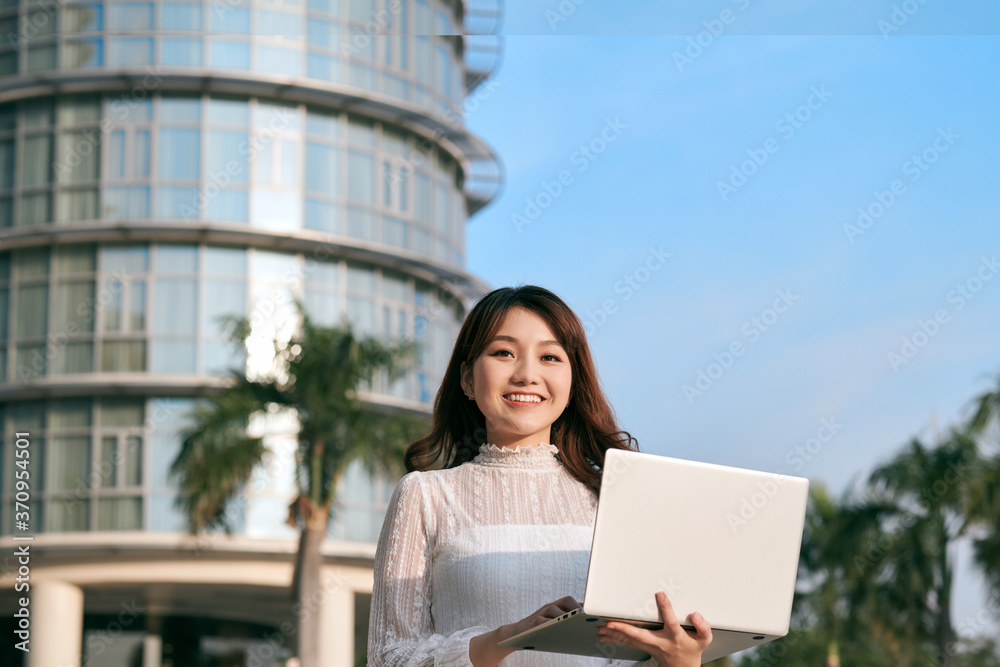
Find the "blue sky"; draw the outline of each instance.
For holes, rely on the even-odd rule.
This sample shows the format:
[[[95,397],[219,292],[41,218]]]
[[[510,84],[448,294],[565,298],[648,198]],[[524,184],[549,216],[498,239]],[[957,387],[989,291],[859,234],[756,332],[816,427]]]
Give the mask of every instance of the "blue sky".
[[[506,3],[503,30],[509,35],[688,35],[703,30],[705,22],[717,18],[728,8],[733,17],[725,17],[725,35],[950,35],[995,34],[1000,26],[1000,6],[990,0],[841,0],[834,2],[818,0],[706,0],[696,3],[682,0],[538,0]]]
[[[503,195],[468,223],[468,268],[494,286],[528,283],[544,285],[564,297],[586,323],[602,380],[622,422],[649,452],[806,476],[841,490],[916,435],[928,439],[966,415],[970,400],[1000,376],[1000,232],[997,197],[1000,172],[1000,38],[988,36],[919,34],[976,24],[935,16],[939,6],[929,0],[888,40],[872,29],[845,36],[726,34],[711,39],[687,62],[688,35],[594,35],[604,24],[608,33],[644,32],[637,14],[619,18],[597,0],[589,0],[555,31],[534,19],[550,5],[537,2],[533,12],[510,9],[502,66],[466,122],[495,147],[507,170]],[[982,608],[975,576],[967,572],[958,586],[955,623]],[[692,21],[710,20],[731,2],[704,7],[705,16]],[[983,13],[981,24],[989,28],[994,15]]]

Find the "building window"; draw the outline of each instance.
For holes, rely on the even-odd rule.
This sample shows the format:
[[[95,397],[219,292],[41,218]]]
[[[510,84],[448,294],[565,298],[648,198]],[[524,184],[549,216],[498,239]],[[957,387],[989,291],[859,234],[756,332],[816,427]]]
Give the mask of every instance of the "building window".
[[[306,199],[305,206],[305,213],[304,228],[311,229],[328,233],[340,233],[340,229],[338,223],[338,209],[337,205],[327,202],[310,199]]]
[[[198,306],[197,266],[198,248],[191,246],[157,246],[156,254],[155,306],[152,329],[151,372],[193,374],[196,370],[196,347],[198,328],[197,318]]]
[[[301,35],[301,24],[302,18],[300,13],[272,11],[260,9],[258,13],[258,35],[282,37],[287,40],[295,40]]]
[[[190,4],[164,3],[162,7],[162,26],[164,30],[187,31],[200,31],[202,27],[202,4]]]
[[[331,196],[339,194],[339,170],[338,166],[339,152],[337,148],[323,144],[308,142],[306,148],[305,190]]]
[[[132,37],[128,38],[109,38],[108,57],[108,64],[114,66],[125,66],[148,65],[153,63],[153,49],[154,43],[152,38],[141,38]]]
[[[153,3],[116,3],[108,5],[108,31],[123,34],[153,29]]]
[[[163,51],[162,62],[167,65],[198,66],[202,65],[202,43],[200,39],[165,38],[162,41],[162,47]]]
[[[211,66],[226,69],[250,69],[250,51],[248,42],[218,39],[211,39]]]
[[[374,160],[372,156],[354,151],[348,151],[348,199],[363,203],[374,204]]]
[[[67,69],[89,67],[101,67],[104,63],[103,39],[81,39],[68,39],[63,42],[62,55],[62,67]]]
[[[107,372],[137,372],[146,370],[146,347],[148,264],[148,248],[144,246],[122,247],[111,247],[103,249],[100,282],[103,291],[101,302],[106,303],[99,315],[104,339],[101,350],[101,370]]]
[[[236,132],[211,130],[208,137],[207,175],[210,179],[223,183],[231,182],[246,183],[248,176],[248,134],[244,132]]]
[[[148,218],[150,209],[150,188],[143,186],[138,187],[107,187],[104,192],[102,215],[109,219],[125,220],[136,218]]]
[[[267,45],[258,45],[257,50],[257,70],[266,73],[294,76],[299,76],[301,72],[301,66],[302,56],[299,50],[290,49]]]
[[[200,131],[195,129],[185,129],[165,128],[160,130],[160,144],[159,175],[160,179],[177,180],[195,180],[199,179],[200,151]]]
[[[88,4],[67,4],[61,8],[62,32],[72,34],[78,34],[92,32],[100,32],[103,28],[103,5],[87,3]]]
[[[211,5],[210,13],[211,33],[250,34],[250,9],[237,8],[228,3],[220,3]]]
[[[95,530],[141,530],[143,526],[142,514],[143,468],[145,433],[143,429],[145,410],[145,400],[131,399],[104,399],[100,402],[96,436],[99,443],[99,449],[92,477],[94,481]]]

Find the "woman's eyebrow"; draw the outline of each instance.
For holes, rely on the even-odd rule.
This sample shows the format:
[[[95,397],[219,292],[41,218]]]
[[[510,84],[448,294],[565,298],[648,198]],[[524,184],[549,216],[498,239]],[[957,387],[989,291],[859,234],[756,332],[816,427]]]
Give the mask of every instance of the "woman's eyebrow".
[[[518,338],[508,335],[501,334],[494,337],[490,342],[501,341],[505,341],[514,343],[518,343],[519,339]],[[562,347],[561,343],[555,340],[544,340],[538,344],[543,346],[554,345]]]

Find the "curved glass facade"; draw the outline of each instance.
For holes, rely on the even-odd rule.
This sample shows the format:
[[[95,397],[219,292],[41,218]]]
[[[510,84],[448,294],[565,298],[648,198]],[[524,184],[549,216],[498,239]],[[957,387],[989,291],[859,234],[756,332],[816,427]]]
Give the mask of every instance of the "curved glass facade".
[[[388,340],[407,338],[421,343],[416,368],[393,384],[381,375],[370,389],[373,394],[430,403],[462,314],[459,305],[443,306],[430,285],[403,274],[342,260],[318,260],[301,255],[232,247],[152,244],[62,246],[0,254],[0,335],[5,383],[14,388],[41,376],[110,384],[123,374],[153,378],[217,374],[247,363],[247,353],[229,343],[224,324],[225,316],[248,317],[263,335],[278,332],[293,320],[293,301],[298,298],[319,323],[348,320],[361,332]],[[179,447],[181,430],[193,400],[137,396],[8,402],[0,490],[5,510],[12,507],[14,491],[14,430],[31,432],[34,451],[33,517],[46,532],[89,530],[183,530],[182,519],[173,506],[175,489],[166,472]],[[294,427],[279,423],[265,431],[268,454],[264,466],[255,473],[235,522],[237,530],[256,537],[291,534],[282,522],[293,489]],[[392,484],[371,479],[355,468],[347,473],[340,491],[340,509],[329,531],[332,538],[374,542]]]
[[[310,232],[315,238],[344,237],[406,251],[457,267],[463,264],[465,209],[458,162],[431,141],[390,124],[343,112],[259,99],[157,94],[145,99],[124,99],[108,95],[45,98],[0,105],[0,227],[85,224],[90,221],[167,222],[180,225],[211,224],[293,233]]]
[[[328,256],[274,252],[258,248],[143,243],[66,245],[0,253],[0,386],[16,387],[38,377],[47,377],[108,382],[116,374],[219,375],[248,362],[245,350],[236,349],[228,338],[226,317],[249,318],[258,334],[278,333],[295,320],[294,303],[300,300],[314,319],[323,326],[349,321],[357,332],[386,340],[411,339],[420,345],[416,365],[408,375],[391,384],[381,377],[371,389],[376,394],[428,404],[432,399],[464,312],[456,300],[428,283],[399,272]]]
[[[209,69],[218,74],[291,78],[379,93],[444,113],[457,113],[464,97],[461,30],[449,5],[431,0],[395,0],[377,3],[366,0],[311,0],[300,2],[252,2],[248,0],[218,0],[214,2],[60,2],[56,0],[2,1],[0,5],[0,78],[42,73],[103,71],[152,67],[159,71],[191,72]]]
[[[71,244],[0,253],[0,389],[11,395],[35,381],[77,382],[110,387],[129,378],[174,385],[254,365],[252,344],[243,349],[229,341],[226,317],[248,317],[257,336],[287,335],[297,299],[321,325],[349,321],[358,332],[388,341],[410,339],[419,344],[415,367],[393,383],[381,374],[368,389],[375,400],[406,400],[429,406],[464,313],[460,302],[426,282],[396,271],[316,253],[286,253],[232,246],[137,243],[133,244]],[[40,532],[149,530],[184,531],[183,519],[174,504],[177,489],[168,474],[194,399],[146,395],[139,389],[131,395],[0,402],[3,424],[0,448],[0,531],[11,534],[15,488],[14,432],[30,432],[33,451],[32,517]],[[283,524],[289,500],[294,494],[295,422],[285,417],[258,426],[268,452],[230,517],[237,532],[253,537],[288,537],[296,533]],[[369,477],[356,465],[343,478],[329,535],[333,539],[375,542],[393,481]]]
[[[31,433],[31,500],[27,503],[33,532],[128,531],[184,532],[187,524],[175,505],[176,488],[167,471],[180,449],[181,435],[194,400],[160,397],[87,397],[11,403],[0,409],[0,534],[13,534],[17,493],[15,433]],[[275,433],[264,438],[266,452],[262,466],[256,468],[243,494],[226,513],[234,532],[253,537],[295,537],[299,532],[285,525],[289,501],[296,493],[293,474],[296,440],[276,421],[266,429]],[[341,482],[328,537],[347,541],[375,542],[395,480],[369,477],[357,462],[347,469]]]
[[[488,0],[0,0],[0,535],[37,534],[31,587],[50,591],[32,600],[32,628],[39,645],[59,652],[31,659],[68,664],[95,659],[104,664],[178,665],[207,660],[281,665],[293,648],[270,643],[295,617],[287,589],[297,531],[284,523],[297,490],[297,415],[270,408],[252,417],[247,431],[262,438],[265,454],[226,511],[233,538],[215,534],[189,542],[170,470],[199,399],[224,386],[230,370],[270,371],[274,338],[287,340],[298,324],[297,301],[321,325],[343,322],[384,342],[414,341],[418,351],[412,367],[398,380],[377,374],[360,395],[379,412],[429,413],[467,305],[488,287],[465,269],[465,223],[499,193],[503,175],[492,149],[464,125],[463,101],[499,63],[502,2]],[[341,476],[323,551],[328,596],[320,604],[319,661],[335,667],[364,664],[373,549],[396,480],[371,475],[355,463]],[[107,651],[90,651],[126,602],[150,610]],[[233,319],[251,323],[248,340],[235,345],[228,335]],[[13,595],[0,595],[0,607],[14,612]],[[250,636],[269,628],[268,641]]]
[[[485,185],[499,186],[499,166],[489,147],[465,128],[459,111],[471,81],[465,61],[464,4],[431,0],[294,0],[114,1],[0,0],[0,359],[0,533],[11,534],[17,487],[14,433],[29,432],[32,438],[32,529],[52,533],[184,530],[169,469],[193,404],[234,369],[256,370],[271,363],[263,339],[292,335],[298,301],[320,325],[349,322],[359,334],[418,343],[414,367],[392,383],[382,374],[365,387],[365,398],[386,408],[428,413],[469,300],[484,287],[464,269],[466,219],[497,192],[473,188],[479,173]],[[264,438],[267,455],[233,509],[232,524],[245,537],[293,537],[284,522],[294,489],[296,420],[269,416],[251,427]],[[393,483],[351,467],[342,481],[328,536],[341,540],[375,542]],[[249,318],[254,333],[239,347],[227,335],[233,318]]]

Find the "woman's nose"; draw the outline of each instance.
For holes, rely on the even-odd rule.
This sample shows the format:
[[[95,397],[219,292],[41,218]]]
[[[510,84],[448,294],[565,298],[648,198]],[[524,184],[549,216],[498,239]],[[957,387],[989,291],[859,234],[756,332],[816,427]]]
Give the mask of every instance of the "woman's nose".
[[[538,365],[535,360],[528,358],[522,358],[515,364],[510,380],[516,384],[535,384],[538,380]]]

